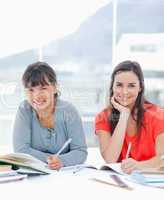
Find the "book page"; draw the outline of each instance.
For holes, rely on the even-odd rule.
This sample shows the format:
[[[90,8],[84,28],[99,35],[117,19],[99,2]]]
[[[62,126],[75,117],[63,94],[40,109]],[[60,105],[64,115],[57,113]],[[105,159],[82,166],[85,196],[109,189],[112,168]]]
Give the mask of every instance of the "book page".
[[[117,187],[124,188],[124,189],[133,190],[133,188],[129,182],[125,179],[124,180],[124,176],[113,174],[114,175],[110,174],[109,175],[108,177],[106,174],[100,174],[95,177],[90,180],[94,180],[100,183],[107,184]]]
[[[2,156],[0,156],[0,162],[2,163],[6,163],[15,165],[19,167],[22,166],[29,168],[49,174],[51,173],[51,171],[47,166],[47,164],[43,162],[28,154],[20,153],[11,153],[13,154],[9,154]]]
[[[0,183],[4,183],[13,181],[22,180],[28,177],[26,176],[28,175],[21,175],[17,174],[17,175],[10,176],[0,177]]]
[[[62,168],[61,170],[77,169],[79,172],[79,169],[90,168],[90,169],[99,170],[104,170],[119,174],[124,175],[128,175],[122,171],[121,167],[121,163],[114,163],[106,164],[108,163],[102,164],[97,164],[96,166],[94,165],[85,163],[85,164],[76,165]]]
[[[32,163],[45,164],[45,163],[28,154],[20,153],[10,153],[12,154],[3,155],[5,156],[0,156],[0,160],[2,157],[2,159],[6,159],[6,160],[19,162],[24,163],[28,163],[26,164],[30,163],[30,164]]]
[[[64,171],[66,169],[64,168],[68,169],[67,168],[69,169],[71,167],[79,169],[80,167],[80,169],[84,168],[88,168],[96,170],[100,170],[111,171],[109,172],[123,175],[128,175],[122,171],[121,167],[121,163],[109,163],[109,164],[107,163],[103,164],[99,164],[95,165],[89,164],[86,163],[86,164],[77,165],[68,167],[63,168]]]
[[[2,164],[0,164],[0,172],[8,171],[12,169],[12,165]]]
[[[107,164],[108,163],[104,164],[104,165],[100,167],[100,170],[108,170],[114,173],[120,174],[123,175],[128,175],[122,171],[121,167],[121,163],[113,163]]]

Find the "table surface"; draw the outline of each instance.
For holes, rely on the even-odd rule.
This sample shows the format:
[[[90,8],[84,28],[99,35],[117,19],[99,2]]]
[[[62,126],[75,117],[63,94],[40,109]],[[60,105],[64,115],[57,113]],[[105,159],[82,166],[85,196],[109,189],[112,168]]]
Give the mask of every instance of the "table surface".
[[[121,188],[112,186],[107,184],[94,181],[93,178],[98,177],[99,173],[103,173],[99,171],[91,169],[83,169],[76,173],[72,172],[76,169],[75,168],[69,169],[58,171],[54,171],[52,174],[32,177],[19,181],[7,183],[0,184],[0,196],[6,200],[11,199],[21,200],[32,199],[40,199],[38,200],[47,199],[57,199],[61,200],[66,199],[74,200],[94,199],[94,200],[107,199],[109,200],[113,198],[118,199],[122,198],[127,200],[132,199],[146,198],[151,199],[159,198],[163,199],[162,196],[164,196],[164,189],[160,189],[143,186],[136,184],[133,190],[131,191]],[[89,149],[89,154],[87,162],[95,165],[102,160],[97,148]]]

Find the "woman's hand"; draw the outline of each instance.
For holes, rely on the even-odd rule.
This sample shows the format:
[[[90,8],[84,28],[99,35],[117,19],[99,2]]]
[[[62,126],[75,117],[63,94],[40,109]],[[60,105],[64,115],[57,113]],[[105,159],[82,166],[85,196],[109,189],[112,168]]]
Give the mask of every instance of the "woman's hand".
[[[116,101],[114,96],[112,96],[111,101],[111,103],[115,109],[116,109],[121,113],[125,113],[130,115],[130,109],[124,106],[123,106],[117,102]]]
[[[58,170],[62,167],[64,166],[62,162],[56,155],[51,155],[53,156],[49,156],[47,160],[49,168],[52,169]]]
[[[122,169],[124,173],[130,174],[131,173],[135,170],[140,170],[141,169],[141,165],[140,162],[135,160],[131,158],[129,158],[124,160],[123,160],[121,164],[121,169]]]

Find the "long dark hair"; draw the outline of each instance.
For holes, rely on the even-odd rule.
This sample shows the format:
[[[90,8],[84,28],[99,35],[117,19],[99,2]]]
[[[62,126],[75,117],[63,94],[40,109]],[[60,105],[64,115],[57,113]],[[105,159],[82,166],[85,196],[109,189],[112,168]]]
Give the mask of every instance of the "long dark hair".
[[[145,87],[144,82],[144,78],[142,70],[138,62],[128,60],[118,64],[115,68],[111,76],[111,80],[109,94],[109,98],[110,100],[113,95],[113,85],[115,78],[116,74],[117,74],[120,72],[126,72],[130,71],[134,73],[138,78],[141,90],[139,93],[131,112],[131,114],[133,118],[137,123],[137,132],[139,132],[141,127],[143,124],[143,118],[145,109],[144,108],[144,103],[150,103],[145,99],[144,94]],[[109,121],[111,125],[112,130],[111,132],[112,134],[118,122],[120,115],[119,111],[112,106],[111,107],[111,113],[109,117]],[[137,107],[137,115],[135,118],[135,113]]]

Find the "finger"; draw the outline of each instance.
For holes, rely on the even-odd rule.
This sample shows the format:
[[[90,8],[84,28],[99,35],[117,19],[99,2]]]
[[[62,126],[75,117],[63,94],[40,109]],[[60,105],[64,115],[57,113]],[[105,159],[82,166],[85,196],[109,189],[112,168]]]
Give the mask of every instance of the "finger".
[[[48,164],[49,163],[52,162],[53,158],[53,156],[49,156],[47,159]]]
[[[57,165],[52,165],[51,164],[50,169],[60,169],[61,167],[59,164]]]
[[[129,167],[128,169],[124,169],[123,172],[127,174],[131,174],[132,172],[132,171]]]
[[[48,164],[50,165],[56,163],[55,161],[51,160],[47,160]]]
[[[58,165],[59,163],[59,161],[55,161],[57,160],[53,161],[52,161],[47,164],[51,165]]]
[[[122,168],[126,170],[126,169],[133,168],[134,168],[134,164],[132,163],[130,163],[126,165],[122,167]]]
[[[134,168],[135,164],[134,162],[128,162],[121,164],[121,169],[124,170],[131,168]]]
[[[52,167],[48,167],[52,170],[57,170],[59,168],[55,166],[50,166]]]
[[[111,99],[111,102],[114,107],[115,108],[119,110],[123,107],[118,103],[116,101],[114,97],[114,95]]]
[[[131,158],[127,158],[127,159],[122,160],[121,164],[123,164],[130,163],[131,161],[131,163],[135,161],[135,160]]]
[[[125,160],[122,160],[121,165],[124,165],[127,161],[127,159],[123,159]]]
[[[48,160],[48,165],[58,164],[57,163],[59,162],[55,160]]]
[[[122,166],[122,168],[121,168],[123,172],[128,173],[126,174],[130,174],[134,169],[135,171],[136,166],[135,168],[135,165],[131,165],[129,166]]]
[[[131,162],[130,161],[126,159],[121,162],[121,166],[123,167],[127,165],[129,165],[127,164]]]
[[[117,104],[114,98],[114,96],[112,96],[111,101],[112,105],[116,105]]]
[[[58,162],[59,158],[58,160],[58,157],[54,156],[49,156],[48,159],[49,162]]]
[[[116,109],[117,109],[117,105],[112,97],[111,102],[112,106]]]
[[[48,164],[49,168],[54,169],[58,168],[59,164],[50,164],[49,166]]]
[[[52,154],[51,156],[48,156],[48,160],[52,160],[53,158]]]
[[[122,169],[124,173],[131,174],[135,169],[135,167],[133,165],[132,167],[126,168],[124,168]]]

